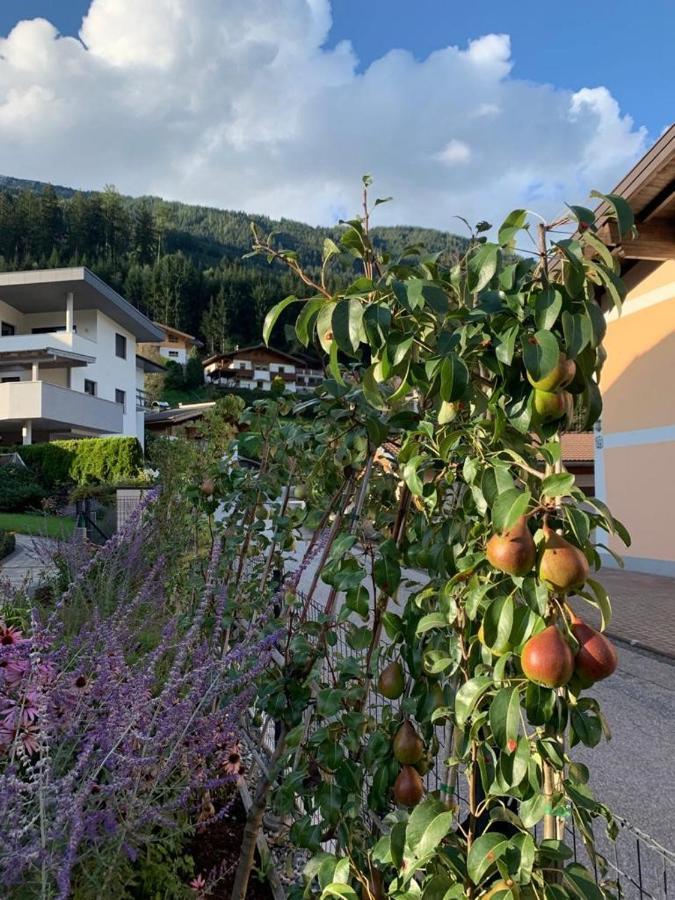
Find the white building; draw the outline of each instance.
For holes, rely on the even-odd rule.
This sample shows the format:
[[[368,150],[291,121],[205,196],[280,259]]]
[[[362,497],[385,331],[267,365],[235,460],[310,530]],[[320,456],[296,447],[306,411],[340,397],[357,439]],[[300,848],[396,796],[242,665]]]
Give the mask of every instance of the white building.
[[[59,438],[116,435],[135,436],[143,443],[144,423],[144,372],[163,370],[137,354],[137,342],[162,341],[163,333],[144,315],[88,269],[80,267],[60,269],[0,273],[0,440],[2,444],[42,442]]]
[[[223,387],[237,387],[249,389],[270,390],[274,379],[278,377],[284,380],[286,389],[291,392],[309,391],[322,382],[323,374],[320,369],[309,366],[307,361],[262,344],[258,344],[208,358],[203,362],[205,375],[208,381]]]

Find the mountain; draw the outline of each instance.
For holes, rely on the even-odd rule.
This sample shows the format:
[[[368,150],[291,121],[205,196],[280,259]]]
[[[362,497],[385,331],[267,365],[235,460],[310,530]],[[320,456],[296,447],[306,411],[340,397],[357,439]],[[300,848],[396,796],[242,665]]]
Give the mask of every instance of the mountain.
[[[262,258],[242,259],[251,247],[251,222],[265,233],[274,232],[279,246],[296,251],[305,266],[314,271],[320,264],[324,239],[339,240],[340,228],[315,227],[287,219],[276,221],[263,216],[163,200],[154,196],[136,197],[123,196],[112,186],[102,192],[83,191],[0,175],[0,271],[78,265],[86,265],[152,318],[201,337],[209,354],[235,344],[259,341],[265,312],[281,298],[300,291],[297,280],[279,264],[270,265]],[[373,237],[378,246],[395,256],[403,254],[407,246],[422,244],[428,252],[458,256],[467,244],[465,239],[449,233],[416,227],[396,226],[373,228]],[[345,267],[333,273],[337,284],[347,281],[354,273]],[[282,322],[274,336],[276,344],[287,345]]]

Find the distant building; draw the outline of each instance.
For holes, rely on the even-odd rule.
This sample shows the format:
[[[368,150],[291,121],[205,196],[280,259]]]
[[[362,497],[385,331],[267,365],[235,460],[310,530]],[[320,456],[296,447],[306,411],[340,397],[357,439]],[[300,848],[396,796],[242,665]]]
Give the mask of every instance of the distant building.
[[[143,314],[86,267],[0,273],[0,439],[4,445],[50,441],[57,438],[114,435],[135,436],[143,443],[144,429],[144,374],[157,365],[137,354],[137,344],[162,340],[162,332]]]
[[[612,222],[605,223],[603,231],[621,262],[621,273],[628,290],[620,316],[603,300],[608,328],[604,343],[608,355],[599,380],[603,401],[602,419],[595,426],[596,495],[608,504],[613,514],[626,525],[633,539],[629,549],[612,536],[604,542],[624,557],[627,570],[675,576],[675,539],[673,535],[673,512],[675,508],[675,321],[675,125],[671,126],[615,188],[614,193],[623,197],[630,206],[636,219],[637,236],[620,238]],[[614,564],[609,555],[605,562]]]
[[[215,401],[189,404],[180,404],[175,408],[159,410],[153,410],[146,413],[145,422],[146,430],[156,436],[172,437],[180,435],[193,439],[201,435],[200,423],[205,414],[216,406]]]
[[[258,344],[207,358],[203,363],[206,380],[223,387],[237,387],[249,389],[270,390],[274,378],[280,377],[284,380],[287,390],[291,392],[310,391],[323,380],[323,372],[302,359],[262,344]]]
[[[174,361],[182,365],[186,364],[191,351],[195,348],[199,349],[203,346],[202,342],[193,336],[171,327],[155,322],[154,325],[162,332],[163,340],[156,342],[139,344],[139,353],[146,355],[153,350],[157,351],[160,356]]]

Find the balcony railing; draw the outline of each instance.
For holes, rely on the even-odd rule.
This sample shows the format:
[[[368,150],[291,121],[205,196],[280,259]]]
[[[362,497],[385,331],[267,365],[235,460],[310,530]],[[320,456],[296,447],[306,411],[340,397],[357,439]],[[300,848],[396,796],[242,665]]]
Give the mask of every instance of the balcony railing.
[[[0,384],[0,420],[21,423],[31,419],[37,427],[41,419],[46,423],[56,423],[61,426],[83,428],[98,432],[114,434],[123,432],[123,408],[121,404],[67,388],[41,381],[24,381]]]

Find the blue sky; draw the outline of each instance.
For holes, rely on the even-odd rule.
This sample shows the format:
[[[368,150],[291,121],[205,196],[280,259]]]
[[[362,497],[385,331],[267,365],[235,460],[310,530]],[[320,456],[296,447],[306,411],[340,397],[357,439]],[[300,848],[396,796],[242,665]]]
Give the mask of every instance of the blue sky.
[[[563,201],[583,202],[589,188],[610,189],[673,119],[675,1],[578,0],[546,5],[530,0],[171,0],[0,0],[0,173],[95,189],[112,182],[127,193],[156,193],[169,198],[328,223],[357,203],[359,175],[372,171],[381,194],[394,194],[396,202],[381,209],[383,220],[445,226],[453,214],[495,219],[522,203],[553,215]],[[88,9],[83,45],[58,35],[77,35]],[[38,16],[52,24],[25,22]]]
[[[351,41],[363,68],[393,48],[410,49],[418,59],[446,44],[462,44],[487,32],[503,32],[511,35],[515,76],[575,90],[585,85],[606,85],[623,109],[655,137],[675,119],[675,2],[671,0],[645,0],[644,4],[629,0],[572,0],[568,3],[542,4],[540,0],[374,0],[335,0],[333,7],[333,27],[327,43],[331,45],[344,38]],[[2,0],[0,7],[0,34],[6,34],[18,20],[40,16],[50,19],[64,34],[76,35],[90,0]]]

